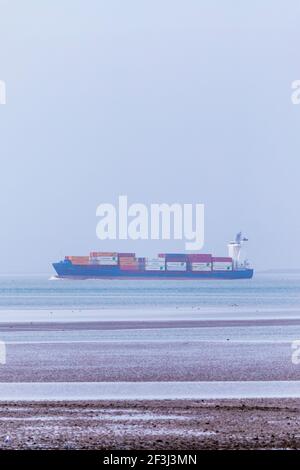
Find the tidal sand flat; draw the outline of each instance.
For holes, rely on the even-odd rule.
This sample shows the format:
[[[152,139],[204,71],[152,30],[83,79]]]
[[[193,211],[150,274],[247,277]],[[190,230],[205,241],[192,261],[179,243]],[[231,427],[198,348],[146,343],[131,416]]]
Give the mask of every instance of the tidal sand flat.
[[[119,309],[75,312],[64,310],[51,311],[45,309],[40,311],[25,310],[1,312],[0,335],[6,346],[7,363],[1,366],[0,382],[171,382],[228,381],[265,381],[300,380],[300,367],[292,362],[292,342],[300,338],[300,311],[284,308],[273,313],[265,309],[257,310],[249,307],[244,311],[236,307],[220,307],[213,310],[205,308],[194,309],[190,307],[182,309]]]
[[[234,283],[175,283],[95,282],[52,282],[44,279],[0,280],[0,339],[6,347],[6,363],[0,366],[0,448],[180,449],[249,448],[299,448],[300,366],[292,360],[293,342],[300,339],[300,279],[271,278],[263,276],[250,282]]]

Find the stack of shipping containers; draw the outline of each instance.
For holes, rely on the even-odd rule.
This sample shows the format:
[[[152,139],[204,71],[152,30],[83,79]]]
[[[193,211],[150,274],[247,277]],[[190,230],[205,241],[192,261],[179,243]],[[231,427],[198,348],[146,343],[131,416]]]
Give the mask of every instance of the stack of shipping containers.
[[[187,255],[189,270],[192,271],[211,271],[212,269],[212,255],[210,254],[191,254]]]
[[[184,254],[167,254],[165,255],[166,263],[166,270],[169,271],[186,271],[187,269],[187,256]]]
[[[190,271],[194,272],[205,271],[226,271],[233,270],[233,265],[232,258],[228,257],[214,257],[210,254],[195,253],[191,254],[172,253],[160,254],[155,258],[136,258],[135,253],[99,252],[91,252],[89,256],[66,256],[65,259],[70,261],[73,265],[91,265],[102,266],[103,268],[112,270],[119,269],[125,271],[177,271],[181,272]]]
[[[137,258],[137,260],[139,267],[139,271],[145,271],[145,264],[146,258],[144,257],[139,257],[141,258]]]
[[[212,259],[213,271],[224,271],[231,270],[233,269],[233,265],[232,258],[228,257],[213,257]]]
[[[146,258],[145,261],[145,270],[148,271],[165,271],[165,257],[161,256],[160,257],[154,258]]]
[[[139,262],[136,258],[134,253],[119,253],[119,264],[120,270],[133,271],[138,271],[139,269]]]

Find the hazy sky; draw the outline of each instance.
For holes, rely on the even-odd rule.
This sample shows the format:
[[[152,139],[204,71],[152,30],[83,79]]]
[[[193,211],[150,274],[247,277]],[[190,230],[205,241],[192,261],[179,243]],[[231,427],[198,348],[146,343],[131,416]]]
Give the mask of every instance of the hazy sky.
[[[204,203],[206,208],[204,252],[227,254],[226,244],[241,228],[249,238],[247,253],[256,268],[300,268],[300,107],[291,104],[291,82],[300,78],[300,4],[299,0],[253,0],[246,2],[231,0],[108,0],[43,0],[1,0],[0,5],[0,79],[6,81],[8,104],[0,106],[1,273],[51,272],[50,263],[67,254],[84,254],[92,250],[137,251],[140,255],[164,251],[184,250],[184,242],[100,242],[96,237],[96,207],[102,202],[116,202],[119,194],[127,194],[130,202]]]

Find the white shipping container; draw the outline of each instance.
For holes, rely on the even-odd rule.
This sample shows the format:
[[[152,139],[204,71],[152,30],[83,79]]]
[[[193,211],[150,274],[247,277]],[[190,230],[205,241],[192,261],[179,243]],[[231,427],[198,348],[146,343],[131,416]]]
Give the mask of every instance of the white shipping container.
[[[147,259],[145,262],[145,266],[164,266],[166,265],[165,261],[147,261]]]
[[[159,265],[155,264],[157,265],[145,265],[145,271],[165,271],[165,265]]]
[[[98,264],[101,265],[118,265],[118,262],[116,261],[98,261]]]
[[[148,271],[164,271],[165,269],[165,259],[163,258],[147,258],[145,261],[145,270]]]
[[[212,267],[211,263],[202,263],[199,262],[195,263],[191,263],[191,270],[194,271],[211,271]]]
[[[186,262],[167,262],[167,270],[172,271],[186,271]]]
[[[102,266],[109,265],[118,265],[118,261],[117,259],[113,260],[114,259],[108,260],[110,259],[104,260],[93,258],[91,258],[90,261],[91,264],[104,265]]]
[[[182,266],[186,265],[186,262],[180,261],[168,261],[167,264],[169,266]]]
[[[165,266],[165,263],[164,262],[162,263],[149,262],[145,262],[145,265],[148,266]]]
[[[145,263],[148,264],[165,264],[165,258],[146,258]]]
[[[103,259],[118,259],[118,253],[106,254],[94,253],[96,254],[90,253],[90,258],[93,259],[98,259],[96,260]]]
[[[232,270],[232,263],[230,262],[213,262],[213,270],[216,271],[223,271]]]

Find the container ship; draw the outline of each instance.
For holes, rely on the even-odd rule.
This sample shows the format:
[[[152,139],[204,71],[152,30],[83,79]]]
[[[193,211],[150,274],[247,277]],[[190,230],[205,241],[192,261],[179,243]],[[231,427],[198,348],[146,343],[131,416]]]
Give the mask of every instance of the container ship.
[[[240,254],[242,243],[248,240],[239,233],[236,237],[234,241],[228,244],[228,257],[216,257],[211,254],[195,253],[191,254],[175,253],[163,253],[154,258],[144,258],[136,257],[136,253],[98,252],[92,252],[87,256],[66,256],[64,260],[52,264],[59,278],[76,279],[197,279],[213,279],[217,280],[222,279],[250,279],[253,275],[253,269],[251,269],[246,261],[242,263],[240,261]]]

